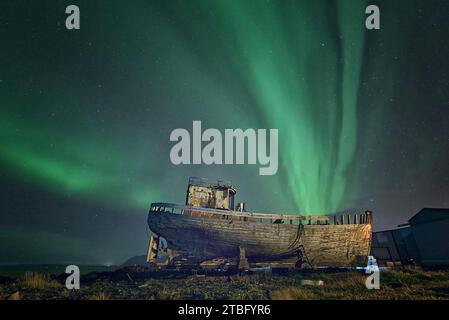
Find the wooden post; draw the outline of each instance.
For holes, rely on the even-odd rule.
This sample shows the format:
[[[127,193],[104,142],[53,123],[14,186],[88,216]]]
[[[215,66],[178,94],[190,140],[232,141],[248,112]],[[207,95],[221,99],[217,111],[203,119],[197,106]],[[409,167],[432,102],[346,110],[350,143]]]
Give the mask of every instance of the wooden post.
[[[153,234],[150,238],[147,255],[147,262],[151,262],[157,259],[158,253],[159,241],[159,237],[157,236],[153,236]]]
[[[239,270],[248,271],[249,269],[249,263],[246,257],[245,247],[239,247],[240,254],[239,255],[239,259],[238,268]]]
[[[365,210],[366,218],[367,222],[366,222],[367,224],[372,223],[372,212],[368,210],[366,212]]]

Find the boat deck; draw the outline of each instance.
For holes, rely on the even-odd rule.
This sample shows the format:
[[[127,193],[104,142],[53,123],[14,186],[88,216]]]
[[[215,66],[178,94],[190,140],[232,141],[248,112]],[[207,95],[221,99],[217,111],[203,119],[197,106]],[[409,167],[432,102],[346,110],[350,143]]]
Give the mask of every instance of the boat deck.
[[[310,215],[295,215],[276,213],[263,213],[242,211],[224,210],[175,204],[169,203],[151,203],[150,212],[165,212],[175,214],[189,215],[191,216],[200,217],[217,218],[229,220],[231,219],[241,221],[252,221],[277,223],[302,224],[310,224],[326,225],[331,224],[335,225],[350,224],[372,224],[372,217],[371,212],[368,211],[363,214],[329,215],[322,215],[318,216]]]

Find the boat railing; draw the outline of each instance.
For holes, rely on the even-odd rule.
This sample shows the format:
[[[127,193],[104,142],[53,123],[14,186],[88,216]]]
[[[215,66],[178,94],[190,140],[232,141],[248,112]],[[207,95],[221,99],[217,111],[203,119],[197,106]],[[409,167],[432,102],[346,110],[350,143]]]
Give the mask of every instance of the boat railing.
[[[296,224],[300,223],[311,224],[332,224],[336,225],[351,224],[371,224],[372,220],[372,215],[370,211],[366,211],[365,214],[358,214],[338,215],[330,216],[326,215],[316,216],[311,215],[305,216],[283,214],[263,213],[241,211],[225,210],[174,204],[168,203],[151,203],[150,212],[164,212],[176,214],[182,214],[202,216],[213,216],[225,219],[230,219],[237,218],[244,221],[255,220],[276,223],[285,223]]]

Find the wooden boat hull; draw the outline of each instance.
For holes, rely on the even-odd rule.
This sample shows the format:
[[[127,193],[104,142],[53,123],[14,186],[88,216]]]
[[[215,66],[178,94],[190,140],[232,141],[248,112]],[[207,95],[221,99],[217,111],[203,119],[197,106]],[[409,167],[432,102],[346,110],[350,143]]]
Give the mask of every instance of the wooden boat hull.
[[[304,266],[313,268],[322,267],[336,267],[360,265],[365,262],[370,250],[371,240],[371,224],[343,224],[339,225],[329,224],[295,224],[252,221],[243,221],[235,219],[222,219],[218,217],[202,217],[164,212],[150,211],[148,218],[148,225],[153,232],[166,239],[169,247],[175,250],[183,251],[204,260],[220,257],[236,258],[239,254],[239,247],[244,247],[249,262],[269,261],[293,258],[298,257]]]

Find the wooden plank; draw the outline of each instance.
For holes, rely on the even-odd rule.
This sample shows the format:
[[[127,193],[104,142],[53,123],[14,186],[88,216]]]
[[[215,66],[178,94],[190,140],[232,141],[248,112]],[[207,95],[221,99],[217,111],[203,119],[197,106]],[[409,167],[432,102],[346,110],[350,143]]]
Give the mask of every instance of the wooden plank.
[[[286,220],[320,220],[327,221],[330,219],[329,216],[324,215],[320,216],[303,216],[272,213],[245,212],[229,210],[222,210],[209,208],[186,206],[174,204],[164,203],[153,203],[150,210],[159,212],[160,211],[166,212],[166,209],[177,209],[180,211],[174,213],[180,214],[184,211],[188,212],[191,211],[205,212],[210,213],[216,215],[226,215],[236,217],[244,217],[257,218],[279,220],[277,219]]]

